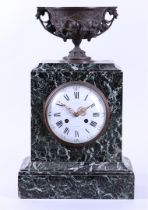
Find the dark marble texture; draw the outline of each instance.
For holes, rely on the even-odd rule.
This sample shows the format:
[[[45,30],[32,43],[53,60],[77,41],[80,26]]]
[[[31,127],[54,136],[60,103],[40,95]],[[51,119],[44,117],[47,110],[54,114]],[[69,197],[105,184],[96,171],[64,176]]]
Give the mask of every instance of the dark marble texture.
[[[122,71],[117,68],[114,64],[110,63],[77,64],[53,63],[40,63],[38,67],[31,71],[31,112],[32,116],[31,123],[31,160],[34,161],[69,162],[114,162],[121,161],[122,153],[121,155],[122,143],[121,139],[122,135]],[[73,81],[79,81],[79,80],[88,82],[98,87],[104,94],[108,99],[112,114],[111,115],[111,120],[108,128],[105,134],[94,144],[81,148],[76,148],[66,147],[57,142],[47,130],[43,122],[43,104],[46,100],[48,95],[58,86],[66,82]]]
[[[72,199],[76,198],[109,199],[134,199],[134,175],[131,164],[128,158],[122,158],[122,84],[123,80],[122,75],[122,71],[117,68],[114,64],[110,63],[76,64],[70,64],[51,62],[47,63],[40,63],[38,67],[31,71],[31,154],[31,158],[26,158],[23,163],[19,172],[18,179],[18,190],[20,198],[48,198],[53,199],[57,198],[62,199],[70,198]],[[73,148],[64,146],[57,142],[47,130],[43,122],[43,105],[51,91],[63,83],[71,81],[80,81],[78,80],[88,82],[98,87],[104,94],[108,100],[111,111],[111,119],[107,130],[105,134],[93,144],[80,148]]]
[[[78,163],[70,162],[62,162],[57,163],[46,161],[37,161],[31,162],[29,158],[24,160],[19,173],[18,181],[19,197],[22,198],[54,198],[65,199],[70,198],[72,199],[77,198],[82,199],[80,198],[105,199],[134,199],[134,176],[130,162],[128,158],[123,158],[123,162],[111,163],[107,162],[101,163],[86,163],[82,162]]]

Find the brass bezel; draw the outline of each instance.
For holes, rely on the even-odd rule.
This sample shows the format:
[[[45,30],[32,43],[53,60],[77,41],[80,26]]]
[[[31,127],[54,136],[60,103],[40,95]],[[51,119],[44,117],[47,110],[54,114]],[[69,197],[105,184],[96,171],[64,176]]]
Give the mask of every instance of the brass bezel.
[[[48,96],[43,108],[43,117],[45,125],[47,129],[56,139],[57,141],[66,146],[79,147],[80,147],[94,143],[97,140],[102,136],[107,129],[108,128],[108,124],[110,119],[110,114],[111,116],[110,110],[107,99],[106,98],[100,89],[99,89],[95,86],[87,82],[79,81],[70,81],[72,82],[67,82],[59,86],[53,90],[49,96]],[[67,142],[60,138],[53,132],[48,123],[47,114],[47,112],[48,106],[50,102],[55,95],[59,90],[68,86],[70,86],[71,85],[82,85],[94,90],[95,91],[99,94],[103,101],[106,109],[106,118],[105,123],[102,129],[98,135],[94,138],[88,141],[89,142],[81,143],[71,143]]]

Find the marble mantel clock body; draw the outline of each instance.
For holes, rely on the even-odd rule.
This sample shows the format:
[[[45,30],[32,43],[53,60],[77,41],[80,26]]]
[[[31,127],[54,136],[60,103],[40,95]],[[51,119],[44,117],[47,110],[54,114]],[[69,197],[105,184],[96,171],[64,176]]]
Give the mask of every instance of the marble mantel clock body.
[[[74,64],[60,63],[52,63],[40,63],[31,73],[31,110],[32,114],[31,121],[31,160],[26,157],[19,174],[19,196],[22,198],[101,198],[111,199],[126,198],[133,198],[134,194],[134,176],[129,159],[122,157],[122,96],[123,74],[121,70],[116,67],[113,63]],[[65,84],[79,81],[90,84],[99,89],[104,95],[107,100],[110,111],[110,115],[108,125],[103,134],[93,143],[78,147],[66,145],[57,140],[55,136],[48,130],[44,120],[44,106],[50,94],[58,87],[63,84]],[[68,123],[63,121],[63,125],[62,132],[63,132]],[[58,117],[56,117],[58,123]]]
[[[31,138],[31,157],[32,161],[43,161],[82,162],[120,162],[122,158],[121,150],[122,144],[121,136],[122,128],[122,71],[118,70],[117,69],[114,64],[82,64],[47,63],[43,64],[42,63],[31,73],[32,113],[32,118],[31,123],[32,127]],[[66,146],[60,142],[58,142],[56,137],[46,128],[44,117],[44,106],[48,97],[55,89],[63,84],[77,82],[82,81],[80,82],[88,83],[97,88],[104,94],[107,100],[110,111],[110,115],[105,133],[100,136],[94,143],[82,146],[83,147]],[[82,123],[78,125],[82,127],[79,136],[81,134],[83,126],[90,126],[91,120],[97,121],[97,118],[91,116],[90,122],[86,123],[84,121],[87,116],[83,116]],[[66,116],[62,121],[63,124],[59,129],[64,134],[65,127],[71,126],[67,123],[64,121],[68,118]],[[70,100],[68,101],[63,97],[65,96],[73,98],[72,94],[68,96],[66,93],[62,93],[64,103],[70,106]],[[81,95],[81,91],[79,94],[79,100],[75,106],[76,110],[80,105],[80,99],[83,98],[85,99],[86,95]],[[55,118],[55,126],[58,128],[57,122],[61,121],[61,116]],[[91,132],[91,133],[95,132],[95,128]],[[87,102],[84,101],[84,107]],[[72,138],[70,142],[74,142]],[[60,111],[61,107],[59,107]]]
[[[106,199],[134,199],[134,173],[129,159],[122,156],[122,110],[123,74],[121,69],[117,68],[115,64],[111,62],[96,62],[91,60],[79,46],[82,39],[93,37],[102,33],[110,27],[113,21],[117,16],[116,7],[80,8],[42,8],[38,9],[37,17],[40,21],[46,30],[65,39],[69,38],[73,40],[75,47],[63,61],[56,61],[42,62],[36,68],[31,71],[31,157],[26,158],[23,163],[19,172],[18,179],[18,189],[20,198],[44,198],[56,199],[71,198],[75,199],[79,198]],[[46,11],[49,16],[49,21],[44,22],[40,17],[45,14]],[[106,12],[113,16],[110,21],[105,19]],[[67,19],[71,14],[71,19],[64,25],[62,21]],[[99,18],[91,21],[87,19],[87,12],[89,17]],[[83,26],[88,26],[88,30],[80,25],[82,19]],[[78,15],[81,9],[81,17]],[[89,21],[84,24],[85,20]]]

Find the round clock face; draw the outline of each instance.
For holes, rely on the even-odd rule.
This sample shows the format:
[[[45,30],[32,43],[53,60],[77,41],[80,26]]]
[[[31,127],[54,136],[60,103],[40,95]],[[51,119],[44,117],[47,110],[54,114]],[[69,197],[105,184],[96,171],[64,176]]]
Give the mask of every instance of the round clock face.
[[[69,82],[60,86],[53,91],[48,97],[44,107],[44,118],[47,129],[56,136],[57,139],[64,143],[68,144],[72,146],[76,145],[79,146],[89,143],[98,139],[103,132],[107,129],[107,125],[109,120],[109,107],[106,98],[100,90],[94,86],[86,82]]]

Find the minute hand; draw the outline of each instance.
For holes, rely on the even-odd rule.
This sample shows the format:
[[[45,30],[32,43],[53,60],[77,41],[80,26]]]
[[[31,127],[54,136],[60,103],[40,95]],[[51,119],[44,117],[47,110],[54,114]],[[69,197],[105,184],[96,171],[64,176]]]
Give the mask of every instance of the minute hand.
[[[61,106],[65,107],[69,112],[75,116],[75,113],[73,109],[67,106],[67,105],[60,102],[59,101],[58,105]]]

